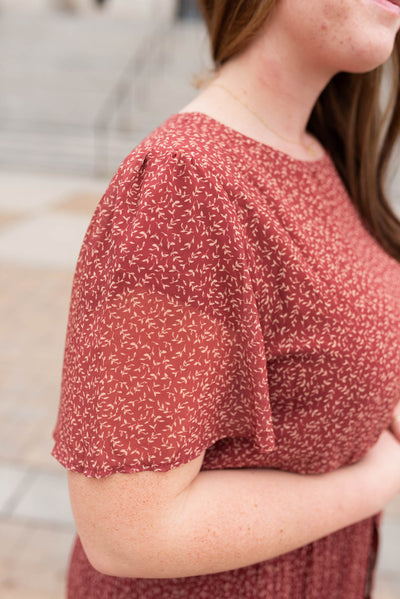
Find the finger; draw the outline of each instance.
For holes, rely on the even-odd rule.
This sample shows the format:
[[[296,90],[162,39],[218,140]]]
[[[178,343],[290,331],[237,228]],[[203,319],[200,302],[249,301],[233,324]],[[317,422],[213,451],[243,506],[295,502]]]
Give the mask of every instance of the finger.
[[[390,428],[391,431],[395,436],[400,442],[400,413],[396,412],[393,416]]]

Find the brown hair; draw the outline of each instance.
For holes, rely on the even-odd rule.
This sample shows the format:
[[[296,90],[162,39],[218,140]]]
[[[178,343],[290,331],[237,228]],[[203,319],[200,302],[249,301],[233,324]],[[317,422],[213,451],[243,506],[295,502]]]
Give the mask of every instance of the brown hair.
[[[308,128],[321,142],[330,154],[343,181],[366,226],[388,253],[400,261],[400,221],[394,213],[387,199],[385,187],[388,164],[400,132],[400,37],[397,36],[392,56],[385,64],[365,74],[340,73],[333,78],[318,99],[311,116]],[[277,0],[197,0],[209,33],[213,61],[216,69],[245,47],[259,31]],[[385,74],[389,77],[390,92],[382,108],[382,84]]]

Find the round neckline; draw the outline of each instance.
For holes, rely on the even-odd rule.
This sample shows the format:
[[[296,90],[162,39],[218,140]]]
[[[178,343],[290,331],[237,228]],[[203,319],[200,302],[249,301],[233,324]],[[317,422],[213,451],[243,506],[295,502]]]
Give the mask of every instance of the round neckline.
[[[240,141],[248,146],[252,146],[260,152],[272,155],[294,165],[311,168],[320,167],[330,161],[329,153],[325,150],[323,155],[317,159],[308,160],[297,158],[283,151],[261,141],[253,138],[205,113],[197,111],[178,112],[170,118],[185,118],[200,119],[208,122],[228,134],[234,136]]]

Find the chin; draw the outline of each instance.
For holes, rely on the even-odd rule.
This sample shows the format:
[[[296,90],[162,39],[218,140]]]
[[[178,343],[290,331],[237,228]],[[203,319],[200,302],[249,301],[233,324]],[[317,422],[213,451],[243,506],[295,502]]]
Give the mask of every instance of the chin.
[[[392,55],[393,49],[393,42],[389,45],[385,45],[383,44],[378,48],[371,49],[369,53],[364,52],[358,56],[353,56],[351,60],[347,62],[346,67],[341,70],[352,73],[365,73],[374,70],[388,61]]]

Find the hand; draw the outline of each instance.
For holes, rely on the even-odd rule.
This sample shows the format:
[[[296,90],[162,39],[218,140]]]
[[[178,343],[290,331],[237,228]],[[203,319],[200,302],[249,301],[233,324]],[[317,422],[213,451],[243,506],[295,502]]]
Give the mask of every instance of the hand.
[[[362,470],[363,474],[363,480],[366,485],[365,489],[366,497],[373,501],[375,505],[376,512],[381,511],[396,495],[400,493],[400,442],[391,431],[387,430],[382,433],[377,442],[360,462],[354,465]]]
[[[393,418],[389,429],[394,436],[395,436],[398,441],[400,441],[400,402],[399,402],[396,407],[393,413]]]

